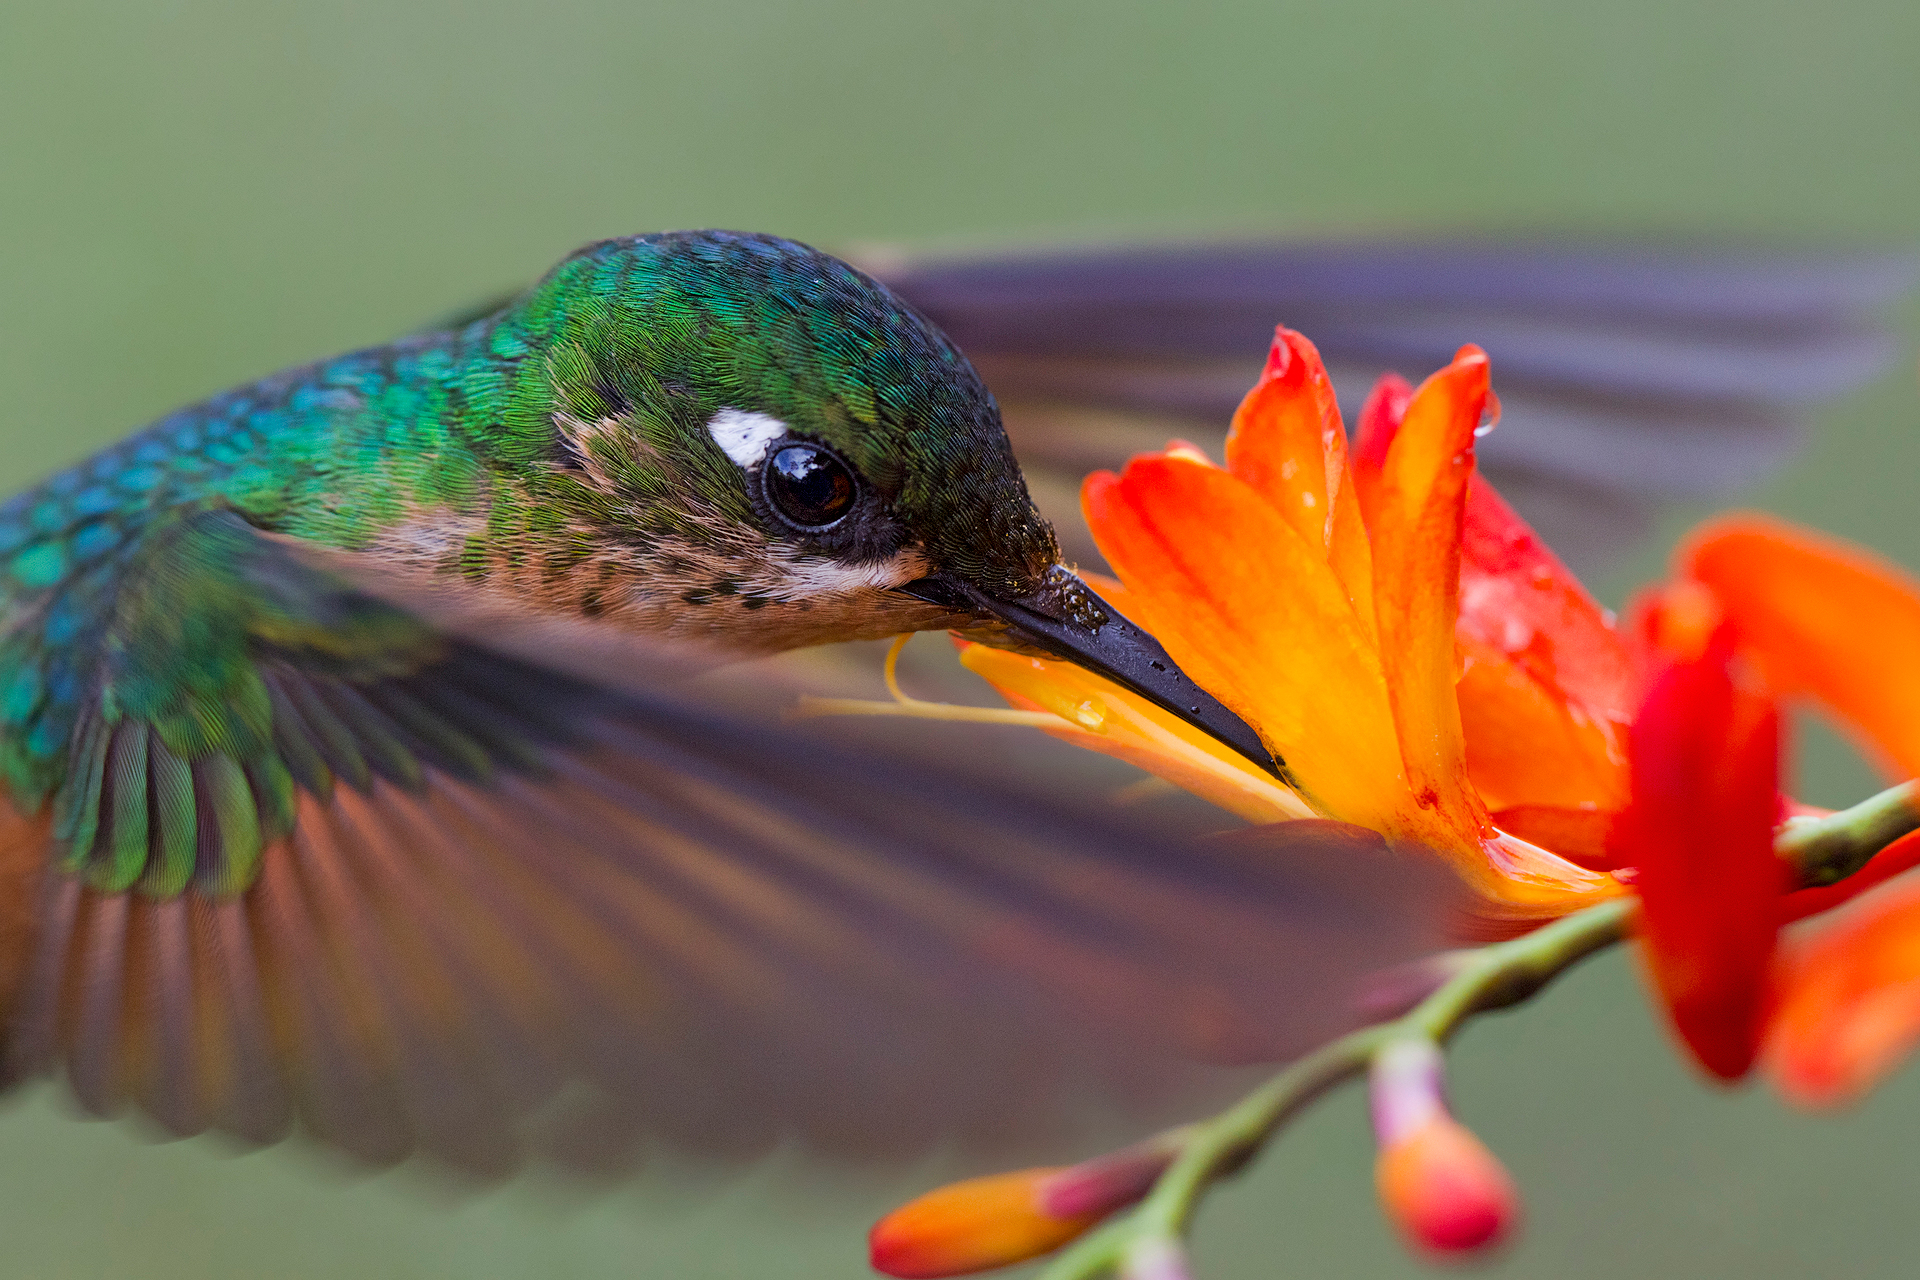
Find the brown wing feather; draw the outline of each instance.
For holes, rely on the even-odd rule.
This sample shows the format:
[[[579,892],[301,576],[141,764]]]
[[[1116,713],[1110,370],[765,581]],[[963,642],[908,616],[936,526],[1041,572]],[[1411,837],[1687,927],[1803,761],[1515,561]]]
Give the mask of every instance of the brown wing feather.
[[[548,749],[542,772],[474,783],[433,771],[419,792],[383,781],[301,796],[295,833],[267,849],[258,883],[241,899],[101,894],[57,873],[38,888],[34,951],[9,1020],[6,1057],[15,1078],[63,1066],[81,1105],[107,1116],[135,1107],[177,1134],[217,1129],[257,1143],[278,1139],[293,1123],[365,1161],[383,1165],[419,1152],[480,1175],[504,1174],[533,1156],[606,1172],[626,1167],[654,1143],[745,1159],[788,1137],[839,1155],[905,1154],[945,1139],[996,1149],[1055,1134],[1095,1096],[1133,1107],[1195,1079],[1192,1058],[1272,1058],[1347,1021],[1344,982],[1433,946],[1446,909],[1443,883],[1352,828],[1309,823],[1262,834],[1257,850],[1181,845],[1095,808],[1039,800],[993,779],[947,777],[920,761],[686,706],[643,706],[608,694],[605,713],[571,746]]]
[[[214,532],[308,618],[310,644],[251,638],[272,716],[272,754],[180,760],[149,727],[95,710],[75,730],[76,776],[113,820],[72,826],[88,857],[54,846],[46,821],[15,818],[0,833],[0,1081],[63,1071],[80,1105],[102,1116],[137,1109],[179,1135],[215,1130],[266,1143],[298,1127],[372,1164],[423,1154],[487,1177],[540,1157],[610,1172],[657,1143],[742,1159],[786,1140],[843,1155],[911,1154],[948,1139],[979,1148],[1046,1136],[1099,1100],[1137,1108],[1195,1079],[1194,1061],[1275,1058],[1346,1024],[1350,980],[1438,945],[1452,901],[1445,872],[1395,858],[1376,837],[1332,824],[1289,824],[1251,850],[1195,842],[1069,789],[1038,790],[998,743],[943,726],[780,724],[789,689],[738,669],[676,692],[614,689],[445,634],[430,638],[327,568],[281,562],[288,549],[227,520]],[[165,870],[187,832],[222,874],[111,876],[126,847]],[[337,618],[366,620],[356,664],[327,660]],[[635,646],[631,669],[658,676],[653,652]],[[244,835],[275,832],[255,861]]]

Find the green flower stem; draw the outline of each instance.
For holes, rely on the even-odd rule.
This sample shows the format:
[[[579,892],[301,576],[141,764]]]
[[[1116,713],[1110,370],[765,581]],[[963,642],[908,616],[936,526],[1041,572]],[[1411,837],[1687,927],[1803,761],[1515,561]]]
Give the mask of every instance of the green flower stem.
[[[1209,1120],[1190,1126],[1181,1153],[1137,1208],[1086,1237],[1043,1272],[1040,1280],[1087,1280],[1113,1274],[1136,1252],[1182,1238],[1210,1184],[1240,1168],[1293,1116],[1330,1088],[1365,1071],[1384,1046],[1407,1037],[1444,1042],[1471,1016],[1525,1000],[1575,962],[1626,937],[1635,901],[1623,898],[1596,905],[1513,940],[1479,949],[1442,985],[1402,1018],[1355,1031],[1296,1061],[1232,1107]]]
[[[1790,818],[1776,838],[1776,852],[1794,868],[1800,888],[1830,885],[1855,873],[1892,841],[1920,828],[1920,782],[1910,781],[1888,789],[1852,807],[1824,817]]]
[[[1179,1153],[1137,1208],[1095,1230],[1061,1255],[1042,1273],[1041,1280],[1093,1280],[1129,1271],[1179,1275],[1179,1246],[1211,1185],[1245,1165],[1288,1120],[1334,1086],[1365,1072],[1387,1046],[1408,1039],[1443,1045],[1474,1016],[1524,1002],[1576,962],[1629,936],[1638,901],[1623,896],[1580,911],[1512,940],[1453,955],[1450,975],[1415,1007],[1399,1018],[1351,1032],[1294,1062],[1229,1109],[1205,1121],[1161,1135],[1177,1143]],[[1891,842],[1920,827],[1920,783],[1908,782],[1825,818],[1792,818],[1776,836],[1776,852],[1792,866],[1800,886],[1830,885],[1856,872]]]

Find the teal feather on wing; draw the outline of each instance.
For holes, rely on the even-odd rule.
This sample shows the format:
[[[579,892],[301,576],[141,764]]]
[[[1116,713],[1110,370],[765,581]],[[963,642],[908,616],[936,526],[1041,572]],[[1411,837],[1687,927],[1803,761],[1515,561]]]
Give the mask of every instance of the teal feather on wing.
[[[443,652],[443,642],[417,619],[325,576],[224,509],[207,509],[157,522],[126,555],[115,589],[94,600],[92,624],[58,658],[85,690],[72,712],[75,729],[64,781],[56,788],[54,834],[63,846],[63,865],[100,891],[172,896],[193,884],[208,894],[242,893],[254,880],[262,846],[292,831],[296,774],[322,795],[331,781],[330,755],[354,782],[365,785],[369,758],[381,776],[418,787],[423,753],[461,776],[480,776],[488,766],[487,750],[404,690],[392,689],[373,702],[360,689],[416,672]],[[296,698],[309,708],[304,717],[290,712]]]

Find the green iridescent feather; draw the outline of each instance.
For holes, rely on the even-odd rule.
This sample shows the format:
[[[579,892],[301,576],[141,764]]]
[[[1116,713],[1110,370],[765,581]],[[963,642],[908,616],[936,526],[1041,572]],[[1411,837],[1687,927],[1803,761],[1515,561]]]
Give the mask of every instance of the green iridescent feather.
[[[418,682],[440,654],[438,638],[414,619],[311,568],[262,533],[355,552],[411,519],[455,516],[474,529],[438,568],[469,583],[515,565],[563,576],[593,549],[582,527],[635,543],[692,530],[715,511],[744,524],[758,519],[704,426],[722,406],[750,404],[841,450],[897,510],[971,513],[927,522],[933,557],[986,583],[1023,586],[1056,555],[1050,534],[1026,504],[992,500],[1018,475],[986,392],[958,352],[917,316],[852,268],[787,241],[727,233],[684,233],[609,241],[580,251],[506,309],[452,331],[422,335],[275,376],[181,411],[0,508],[0,606],[12,624],[0,648],[0,771],[15,802],[29,811],[52,798],[67,862],[101,889],[237,891],[249,884],[262,844],[290,829],[297,786],[417,784],[423,755],[468,775],[515,754],[514,735],[423,704]],[[586,483],[556,417],[618,425],[590,448],[602,481]]]

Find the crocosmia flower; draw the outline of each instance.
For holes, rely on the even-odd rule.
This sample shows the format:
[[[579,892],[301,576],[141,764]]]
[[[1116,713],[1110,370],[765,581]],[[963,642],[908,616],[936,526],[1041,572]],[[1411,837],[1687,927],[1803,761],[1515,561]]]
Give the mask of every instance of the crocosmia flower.
[[[1855,1098],[1920,1042],[1920,886],[1902,874],[1920,863],[1920,783],[1863,807],[1886,825],[1839,882],[1802,885],[1781,851],[1782,823],[1810,812],[1781,795],[1782,702],[1821,706],[1898,778],[1920,770],[1920,583],[1860,550],[1761,517],[1727,517],[1700,530],[1678,554],[1673,579],[1646,594],[1625,628],[1615,623],[1474,468],[1474,441],[1497,416],[1485,353],[1470,345],[1416,389],[1388,374],[1365,404],[1351,451],[1330,384],[1312,343],[1282,328],[1260,379],[1236,413],[1222,466],[1182,442],[1087,480],[1082,497],[1091,531],[1119,577],[1102,594],[1158,638],[1181,667],[1254,727],[1281,766],[1278,779],[1153,705],[1071,664],[967,645],[962,660],[1019,705],[1059,716],[1048,732],[1135,763],[1255,823],[1334,818],[1446,859],[1478,893],[1481,931],[1503,936],[1632,892],[1649,984],[1688,1052],[1709,1075],[1737,1081],[1762,1057],[1787,1098],[1817,1106]],[[1508,1237],[1520,1210],[1506,1171],[1444,1105],[1439,1034],[1429,1027],[1383,1043],[1370,1059],[1381,1203],[1413,1248],[1435,1259],[1466,1257]],[[874,1230],[874,1263],[894,1275],[946,1275],[1038,1256],[1146,1193],[1173,1148],[1146,1145],[1068,1170],[1037,1170],[952,1185],[899,1210]],[[1464,951],[1408,974],[1421,995],[1462,969]]]
[[[1623,891],[1616,880],[1498,826],[1487,795],[1541,829],[1576,829],[1590,848],[1598,816],[1624,802],[1624,761],[1618,757],[1625,650],[1589,597],[1473,472],[1473,441],[1496,412],[1485,353],[1471,346],[1408,396],[1376,395],[1351,460],[1333,389],[1310,341],[1280,330],[1262,378],[1237,411],[1222,468],[1185,445],[1088,478],[1083,499],[1093,533],[1121,581],[1113,602],[1161,639],[1177,663],[1255,727],[1285,767],[1285,786],[1123,693],[1056,663],[972,647],[964,660],[1019,701],[1053,710],[1126,707],[1129,724],[1061,732],[1079,742],[1129,758],[1258,821],[1315,815],[1356,823],[1444,855],[1484,897],[1489,916],[1547,918]],[[1164,750],[1132,726],[1147,725],[1179,750]],[[1538,754],[1529,759],[1505,744],[1516,736]]]
[[[1893,778],[1914,776],[1920,766],[1920,582],[1860,548],[1759,516],[1734,516],[1712,522],[1692,537],[1677,558],[1683,580],[1704,585],[1741,634],[1743,652],[1780,694],[1805,699],[1826,711]],[[1891,878],[1920,861],[1920,833],[1890,844],[1861,872],[1836,885],[1788,894],[1780,914],[1788,920],[1826,910],[1857,894],[1860,899],[1830,919],[1813,921],[1786,942],[1773,978],[1775,1009],[1766,1031],[1768,1060],[1782,1093],[1810,1106],[1854,1099],[1920,1042],[1920,885]]]
[[[1822,1107],[1854,1101],[1909,1054],[1920,1038],[1920,883],[1910,878],[1866,894],[1810,935],[1789,942],[1781,964],[1780,999],[1770,1028],[1768,1054],[1772,1074],[1781,1093],[1804,1106]]]
[[[1473,467],[1473,442],[1496,413],[1485,354],[1471,346],[1416,389],[1389,375],[1368,400],[1350,451],[1330,384],[1311,342],[1281,329],[1261,378],[1237,411],[1222,467],[1183,443],[1089,478],[1082,496],[1092,531],[1119,576],[1109,598],[1159,637],[1179,664],[1256,728],[1285,767],[1282,783],[1125,691],[1069,665],[973,646],[962,659],[1016,702],[1066,716],[1058,736],[1128,759],[1256,823],[1320,815],[1360,824],[1445,857],[1482,896],[1482,915],[1510,930],[1634,889],[1644,901],[1650,979],[1682,1039],[1709,1074],[1732,1080],[1747,1071],[1762,1036],[1779,924],[1833,906],[1920,859],[1920,844],[1895,848],[1845,884],[1791,892],[1772,842],[1781,816],[1778,699],[1818,702],[1901,774],[1920,769],[1920,593],[1896,570],[1855,549],[1757,517],[1731,517],[1703,528],[1677,558],[1675,582],[1653,595],[1631,628],[1620,628]]]

